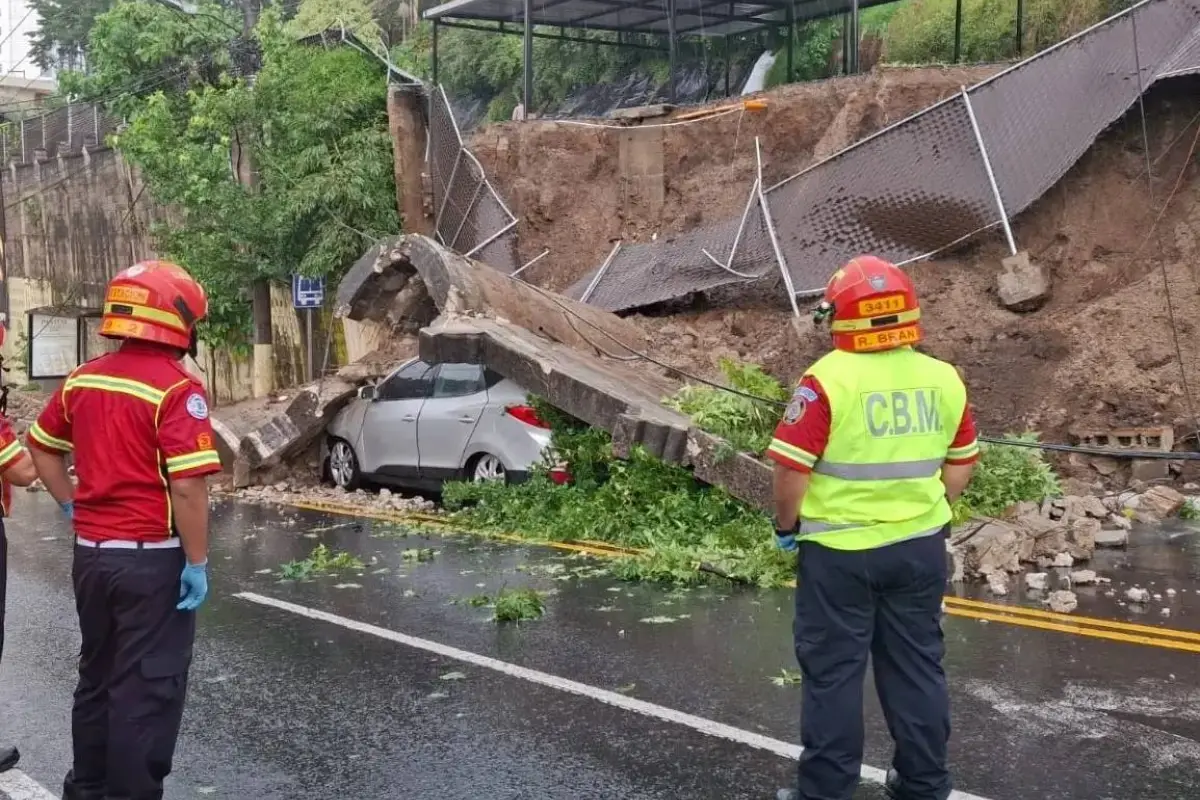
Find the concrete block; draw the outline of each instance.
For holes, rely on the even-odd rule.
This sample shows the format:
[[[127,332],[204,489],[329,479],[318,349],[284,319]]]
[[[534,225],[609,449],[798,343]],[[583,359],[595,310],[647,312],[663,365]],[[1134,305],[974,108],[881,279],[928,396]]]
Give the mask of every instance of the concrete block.
[[[1169,461],[1162,459],[1134,459],[1131,464],[1131,479],[1149,483],[1166,480],[1170,477]]]
[[[608,117],[613,120],[630,121],[640,121],[669,115],[676,108],[672,104],[653,104],[651,105],[617,109],[609,112]]]
[[[1002,260],[1002,270],[998,276],[998,292],[1002,304],[1010,310],[1020,312],[1035,311],[1040,308],[1051,298],[1052,278],[1049,269],[1031,261],[1027,252],[1023,251]]]

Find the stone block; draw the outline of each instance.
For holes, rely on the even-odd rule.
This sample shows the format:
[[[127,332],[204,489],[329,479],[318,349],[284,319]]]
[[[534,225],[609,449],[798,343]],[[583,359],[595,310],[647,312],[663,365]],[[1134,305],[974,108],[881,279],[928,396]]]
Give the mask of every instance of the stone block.
[[[1150,483],[1170,479],[1170,462],[1164,459],[1136,459],[1131,462],[1131,470],[1130,479]]]
[[[1020,312],[1036,311],[1050,299],[1052,283],[1051,273],[1049,269],[1031,261],[1027,252],[1023,251],[1002,260],[1002,269],[997,279],[999,296],[1002,304],[1010,310]]]

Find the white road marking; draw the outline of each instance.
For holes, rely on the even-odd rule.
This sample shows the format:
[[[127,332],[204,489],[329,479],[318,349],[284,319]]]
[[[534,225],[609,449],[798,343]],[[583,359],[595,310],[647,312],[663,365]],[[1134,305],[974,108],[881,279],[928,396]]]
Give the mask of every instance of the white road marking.
[[[10,800],[58,800],[58,796],[54,794],[19,770],[13,769],[0,774],[0,795],[6,796]]]
[[[338,626],[491,670],[516,678],[588,698],[663,721],[685,726],[701,733],[772,753],[791,760],[797,760],[801,751],[800,746],[635,698],[428,640],[251,592],[242,592],[233,596],[247,601]],[[863,764],[860,777],[874,783],[884,783],[887,771]],[[955,790],[948,800],[989,800],[983,797]]]

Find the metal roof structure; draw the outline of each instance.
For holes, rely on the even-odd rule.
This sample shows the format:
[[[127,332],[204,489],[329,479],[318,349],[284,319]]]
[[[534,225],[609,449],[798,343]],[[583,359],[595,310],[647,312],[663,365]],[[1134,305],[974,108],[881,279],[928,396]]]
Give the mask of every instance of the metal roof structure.
[[[531,9],[531,22],[536,26],[660,35],[715,37],[746,33],[768,28],[848,13],[896,1],[892,0],[757,0],[751,2],[738,2],[734,0],[537,0],[528,4],[523,0],[451,0],[424,8],[423,18],[439,22],[470,20],[524,25],[527,4]]]

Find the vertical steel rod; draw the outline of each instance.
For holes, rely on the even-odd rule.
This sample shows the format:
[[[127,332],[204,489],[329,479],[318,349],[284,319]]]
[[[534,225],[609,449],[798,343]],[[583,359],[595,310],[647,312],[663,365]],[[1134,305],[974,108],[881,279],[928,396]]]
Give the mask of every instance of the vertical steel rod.
[[[1011,255],[1016,255],[1017,249],[1011,228],[986,147],[971,104],[969,94],[965,86],[960,89],[965,104],[976,141],[979,148],[989,183],[1001,217],[1001,221]]]

